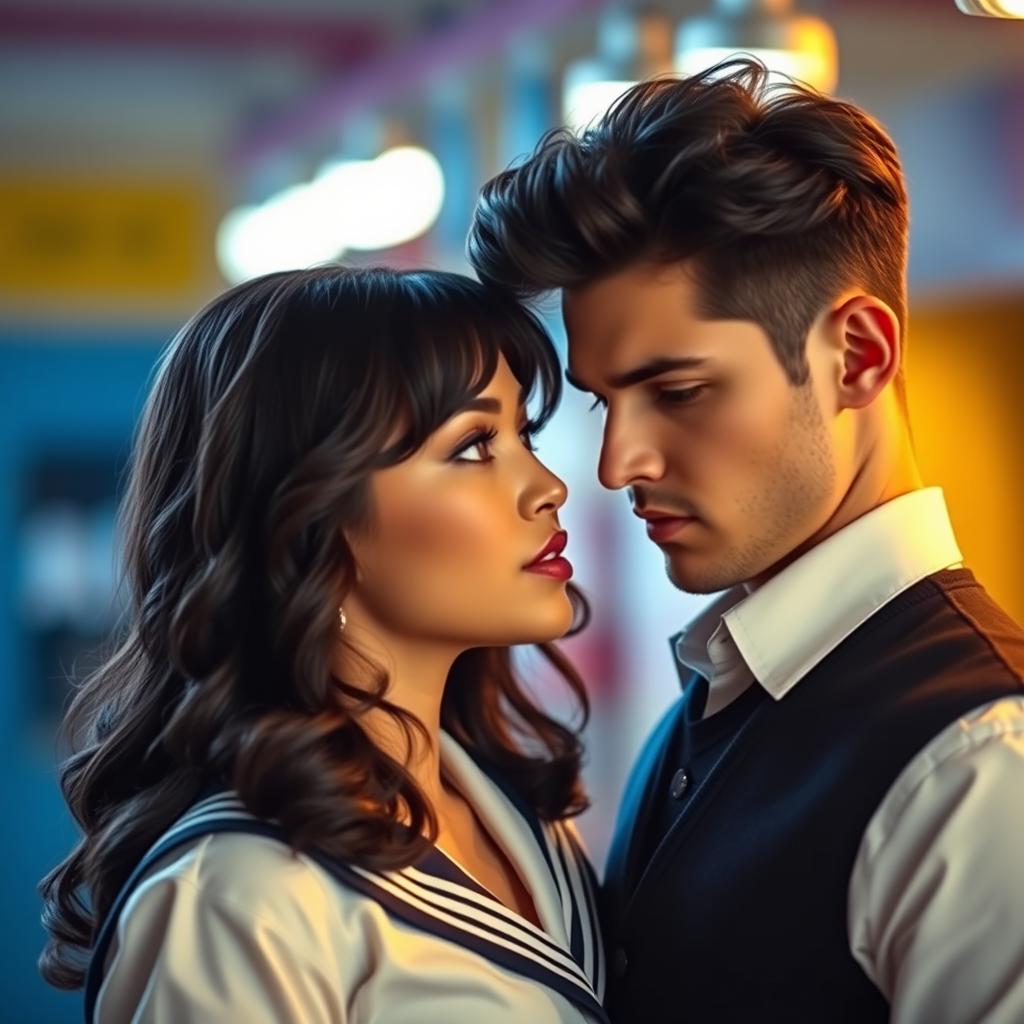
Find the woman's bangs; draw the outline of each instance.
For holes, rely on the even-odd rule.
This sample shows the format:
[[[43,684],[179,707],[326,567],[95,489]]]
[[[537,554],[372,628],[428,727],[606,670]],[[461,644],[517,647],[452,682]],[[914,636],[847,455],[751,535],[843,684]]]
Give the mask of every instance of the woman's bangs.
[[[553,415],[560,401],[562,390],[561,367],[553,344],[547,332],[535,314],[515,302],[506,307],[506,314],[497,330],[501,334],[495,341],[508,363],[513,374],[520,383],[529,413],[529,428],[532,433],[539,432]]]
[[[560,371],[556,352],[542,325],[532,313],[503,296],[491,295],[483,286],[466,278],[434,272],[428,275],[410,274],[404,279],[411,302],[406,321],[392,337],[396,412],[407,427],[400,441],[385,454],[389,462],[400,461],[415,452],[437,429],[487,387],[497,370],[499,356],[504,356],[526,399],[538,399],[529,424],[531,431],[539,430],[554,412],[560,398]]]
[[[388,453],[388,462],[400,461],[417,451],[434,432],[487,386],[497,369],[499,350],[468,330],[465,323],[457,324],[454,316],[447,330],[434,330],[428,325],[420,324],[401,340],[393,376],[395,417],[405,428],[400,440]]]

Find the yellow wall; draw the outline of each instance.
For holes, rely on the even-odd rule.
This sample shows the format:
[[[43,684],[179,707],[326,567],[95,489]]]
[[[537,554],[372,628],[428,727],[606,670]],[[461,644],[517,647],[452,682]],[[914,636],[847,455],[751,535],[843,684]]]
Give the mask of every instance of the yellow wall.
[[[1024,624],[1024,356],[1024,295],[930,303],[913,309],[910,321],[907,368],[911,420],[920,464],[926,484],[943,485],[966,564],[1013,618]]]

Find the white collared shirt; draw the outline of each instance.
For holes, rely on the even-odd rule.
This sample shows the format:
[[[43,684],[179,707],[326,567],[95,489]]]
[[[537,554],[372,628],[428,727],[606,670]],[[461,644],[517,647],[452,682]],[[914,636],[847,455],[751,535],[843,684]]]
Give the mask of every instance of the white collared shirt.
[[[893,1024],[1020,1024],[1024,1019],[1024,803],[1024,696],[991,702],[954,722],[913,758],[893,784],[867,826],[850,878],[847,921],[851,953],[890,1002]],[[718,598],[687,626],[674,645],[678,663],[710,680],[705,716],[715,714],[755,682],[780,701],[808,672],[886,603],[927,576],[962,563],[941,489],[927,488],[903,495],[879,506],[820,543],[754,591],[739,585]]]
[[[545,823],[537,832],[502,791],[451,737],[442,733],[441,754],[445,775],[470,803],[519,874],[537,909],[541,928],[493,900],[444,854],[450,870],[434,871],[420,864],[391,873],[348,867],[365,886],[346,886],[308,855],[294,853],[280,840],[248,832],[216,831],[179,846],[157,860],[120,911],[93,1017],[96,1024],[159,1024],[182,1021],[198,1024],[244,1021],[248,1024],[369,1024],[478,1024],[482,1021],[511,1024],[583,1024],[601,1019],[599,1006],[604,968],[593,890],[570,846],[577,840],[568,823]],[[162,843],[202,826],[202,819],[255,821],[231,793],[204,799],[166,833]],[[584,1009],[589,999],[598,1011]]]

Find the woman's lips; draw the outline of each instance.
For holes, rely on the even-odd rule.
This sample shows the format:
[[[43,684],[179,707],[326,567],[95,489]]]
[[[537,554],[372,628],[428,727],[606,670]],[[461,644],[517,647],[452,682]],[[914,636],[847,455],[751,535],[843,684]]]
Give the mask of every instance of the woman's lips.
[[[530,564],[525,567],[525,571],[547,576],[551,578],[563,581],[569,580],[573,574],[573,569],[569,560],[559,556]]]
[[[550,538],[548,542],[532,562],[523,567],[527,571],[565,581],[572,577],[573,571],[571,564],[561,554],[567,544],[567,533],[563,530],[559,530]]]
[[[687,526],[697,521],[697,517],[661,517],[647,519],[646,526],[648,537],[657,543],[666,542]]]

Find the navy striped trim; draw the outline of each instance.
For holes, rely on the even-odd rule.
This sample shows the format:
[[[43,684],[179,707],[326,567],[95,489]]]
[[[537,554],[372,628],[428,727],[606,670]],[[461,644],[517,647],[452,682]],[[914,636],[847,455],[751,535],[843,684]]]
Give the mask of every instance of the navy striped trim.
[[[599,999],[603,1001],[606,983],[606,971],[604,945],[600,924],[601,917],[598,895],[600,887],[596,874],[590,861],[585,852],[578,843],[574,834],[569,830],[569,836],[578,855],[578,860],[582,867],[582,875],[586,893],[585,905],[590,913],[589,940],[595,951],[592,986]]]
[[[582,965],[594,991],[598,992],[597,966],[601,959],[601,937],[595,885],[588,886],[585,879],[592,869],[581,847],[571,836],[571,829],[563,822],[546,822],[542,827],[543,848],[559,893],[563,910],[565,926],[574,958]]]
[[[590,998],[594,997],[589,982],[572,957],[555,945],[523,940],[522,934],[515,934],[492,915],[456,897],[440,900],[424,888],[409,884],[403,872],[379,874],[351,868],[364,881],[361,886],[354,878],[348,881],[386,906],[392,899],[403,905],[393,907],[397,916],[418,923],[408,914],[426,915],[426,920],[418,918],[427,930],[434,932],[441,926],[463,934],[448,933],[453,940],[496,962],[503,962],[537,980],[546,980],[537,971],[547,971]],[[516,966],[524,961],[531,970],[525,971]]]
[[[604,956],[597,899],[596,877],[583,849],[573,836],[571,828],[561,821],[541,821],[533,810],[526,804],[521,795],[502,775],[497,766],[482,758],[472,749],[464,748],[478,767],[506,797],[532,832],[557,888],[564,916],[563,921],[574,958],[583,968],[593,989],[600,997],[604,984]]]
[[[580,970],[580,966],[559,943],[537,926],[497,901],[489,894],[469,898],[467,887],[458,882],[441,885],[433,870],[434,865],[431,857],[421,867],[428,868],[429,872],[416,866],[403,869],[400,876],[405,879],[404,887],[428,889],[427,898],[436,899],[440,906],[444,901],[454,899],[501,919],[499,934],[508,934],[509,929],[522,936],[520,941],[546,949],[575,973],[585,977]]]
[[[596,924],[595,915],[596,911],[591,904],[591,894],[585,884],[582,852],[572,838],[569,828],[562,822],[557,829],[560,859],[569,877],[569,882],[573,896],[573,929],[571,935],[571,943],[574,956],[581,963],[589,981],[596,991],[596,959],[597,953],[594,935]]]
[[[594,918],[579,918],[579,898],[586,904],[593,898],[584,881],[589,866],[567,836],[549,838],[548,833],[565,826],[544,825],[542,843],[565,843],[569,852],[557,856],[572,915],[573,948],[570,953],[537,926],[505,907],[434,847],[416,865],[396,872],[376,872],[350,865],[310,849],[306,854],[341,883],[374,899],[396,918],[468,949],[512,971],[547,986],[607,1024],[595,981],[600,981],[592,966],[600,955],[600,941],[594,946],[593,933],[583,925]],[[184,814],[156,843],[137,866],[113,904],[97,936],[87,974],[85,990],[85,1020],[91,1024],[109,949],[119,918],[133,890],[154,864],[174,849],[201,836],[222,832],[240,832],[264,836],[288,844],[281,826],[253,817],[230,791],[207,796]],[[574,873],[578,876],[579,894],[570,880]],[[586,909],[596,915],[592,904]]]

